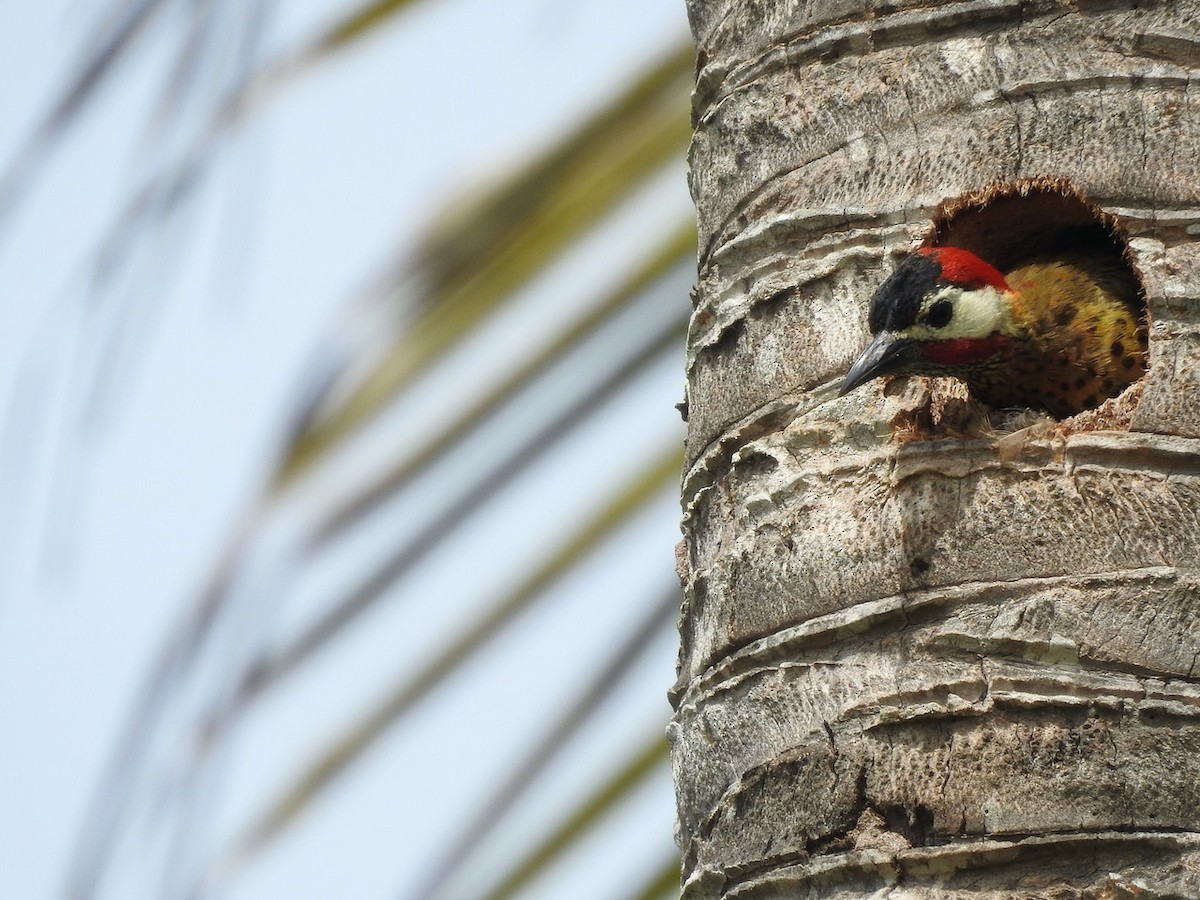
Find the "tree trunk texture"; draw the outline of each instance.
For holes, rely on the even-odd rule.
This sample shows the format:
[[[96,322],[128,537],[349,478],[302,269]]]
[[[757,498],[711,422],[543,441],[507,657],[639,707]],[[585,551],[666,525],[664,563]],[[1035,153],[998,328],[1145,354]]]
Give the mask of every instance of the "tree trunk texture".
[[[700,224],[699,276],[688,346],[689,455],[683,483],[685,600],[672,738],[686,898],[922,897],[1025,898],[1200,897],[1200,142],[1200,2],[1089,2],[1085,0],[688,0],[699,55],[690,177]],[[1145,380],[1115,402],[1116,417],[1083,417],[1022,436],[898,440],[893,422],[929,398],[930,380],[910,379],[836,398],[830,387],[866,342],[866,302],[873,290],[925,230],[938,201],[991,183],[1046,174],[1070,179],[1124,225],[1149,298],[1151,366]]]

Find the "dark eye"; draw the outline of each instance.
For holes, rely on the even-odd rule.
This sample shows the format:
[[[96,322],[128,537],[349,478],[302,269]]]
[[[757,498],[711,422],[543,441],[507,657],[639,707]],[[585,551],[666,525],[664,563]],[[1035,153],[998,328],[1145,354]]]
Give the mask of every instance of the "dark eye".
[[[947,325],[951,320],[953,316],[953,303],[949,300],[944,299],[938,301],[931,306],[925,318],[926,323],[933,328],[941,328]]]

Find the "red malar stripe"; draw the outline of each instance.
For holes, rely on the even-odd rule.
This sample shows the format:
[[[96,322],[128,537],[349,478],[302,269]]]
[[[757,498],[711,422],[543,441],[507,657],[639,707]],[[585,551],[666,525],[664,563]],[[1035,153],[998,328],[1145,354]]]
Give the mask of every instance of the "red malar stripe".
[[[1011,338],[1000,334],[992,334],[985,338],[973,339],[955,339],[929,342],[922,345],[924,358],[938,365],[953,366],[965,365],[989,358],[1010,344]]]

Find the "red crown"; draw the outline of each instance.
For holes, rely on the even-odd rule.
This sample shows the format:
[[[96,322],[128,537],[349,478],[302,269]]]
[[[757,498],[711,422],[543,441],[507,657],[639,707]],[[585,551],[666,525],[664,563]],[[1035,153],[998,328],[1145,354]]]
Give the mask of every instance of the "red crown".
[[[941,280],[972,289],[987,286],[991,286],[1003,291],[1010,290],[1002,274],[995,268],[969,251],[954,247],[921,248],[919,252],[937,261],[941,269]]]

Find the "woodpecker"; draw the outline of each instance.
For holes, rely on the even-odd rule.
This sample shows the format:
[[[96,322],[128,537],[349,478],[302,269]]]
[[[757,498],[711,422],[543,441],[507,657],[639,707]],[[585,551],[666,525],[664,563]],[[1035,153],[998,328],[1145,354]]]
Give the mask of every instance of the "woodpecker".
[[[948,246],[921,249],[907,258],[878,288],[870,300],[868,322],[873,339],[852,366],[841,387],[841,395],[885,373],[954,376],[965,382],[975,397],[997,408],[1029,407],[1061,418],[1098,405],[1141,377],[1146,369],[1147,340],[1134,273],[1118,259],[1102,259],[1080,253],[1033,258],[1004,273],[968,250]]]

